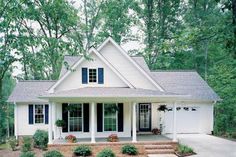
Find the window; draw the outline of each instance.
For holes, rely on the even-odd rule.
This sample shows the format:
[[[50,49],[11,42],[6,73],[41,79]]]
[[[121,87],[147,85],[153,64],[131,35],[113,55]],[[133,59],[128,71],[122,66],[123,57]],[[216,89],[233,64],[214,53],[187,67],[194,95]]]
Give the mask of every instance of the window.
[[[82,131],[82,122],[83,118],[81,117],[83,117],[82,112],[82,104],[69,104],[69,131],[73,132],[76,131]]]
[[[104,113],[104,131],[117,131],[117,105],[115,104],[104,104],[104,111],[103,109]]]
[[[89,82],[92,83],[97,82],[97,69],[89,69]]]
[[[44,105],[35,105],[34,112],[35,110],[35,119],[34,119],[36,124],[40,123],[44,123]]]

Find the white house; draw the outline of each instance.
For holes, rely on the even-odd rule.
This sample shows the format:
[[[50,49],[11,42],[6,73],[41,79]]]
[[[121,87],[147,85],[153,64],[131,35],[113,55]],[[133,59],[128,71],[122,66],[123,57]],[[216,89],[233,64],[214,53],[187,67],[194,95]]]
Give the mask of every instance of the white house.
[[[142,132],[149,132],[154,128],[162,128],[163,134],[172,133],[174,142],[178,133],[199,133],[210,134],[213,129],[213,105],[220,99],[217,95],[195,71],[151,71],[142,57],[133,57],[128,55],[112,38],[108,38],[97,48],[91,48],[88,53],[90,60],[76,56],[65,56],[65,61],[69,64],[70,68],[62,67],[60,78],[54,81],[50,80],[42,80],[38,81],[34,80],[20,81],[17,84],[8,101],[15,103],[15,134],[17,137],[27,135],[33,135],[37,129],[49,130],[49,144],[59,137],[59,131],[55,124],[56,119],[62,119],[67,123],[63,128],[62,137],[72,134],[79,138],[91,138],[92,143],[96,142],[96,138],[103,137],[108,137],[111,133],[115,133],[120,137],[132,137],[133,142],[137,141],[136,135]],[[167,109],[165,112],[157,110],[160,105],[166,105]],[[76,108],[73,112],[67,110],[68,106]],[[119,109],[111,110],[115,108]]]

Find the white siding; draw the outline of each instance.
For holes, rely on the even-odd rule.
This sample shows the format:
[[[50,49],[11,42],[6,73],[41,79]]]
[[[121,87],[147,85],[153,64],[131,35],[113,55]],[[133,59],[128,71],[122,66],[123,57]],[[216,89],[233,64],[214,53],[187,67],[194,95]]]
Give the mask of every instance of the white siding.
[[[127,86],[114,72],[93,53],[92,53],[90,57],[94,60],[84,60],[76,69],[76,70],[69,75],[55,90],[57,91],[74,89],[86,87],[127,87]],[[104,68],[104,84],[93,83],[83,84],[82,83],[81,69],[82,67],[93,68]]]
[[[17,118],[18,126],[18,136],[27,135],[33,135],[37,129],[46,130],[48,129],[48,125],[46,124],[28,124],[28,104],[17,104],[17,112],[16,110],[18,117],[15,118]]]
[[[152,89],[157,89],[138,69],[119,51],[116,47],[109,42],[100,50],[100,52],[101,54],[126,78],[133,86],[137,88]]]

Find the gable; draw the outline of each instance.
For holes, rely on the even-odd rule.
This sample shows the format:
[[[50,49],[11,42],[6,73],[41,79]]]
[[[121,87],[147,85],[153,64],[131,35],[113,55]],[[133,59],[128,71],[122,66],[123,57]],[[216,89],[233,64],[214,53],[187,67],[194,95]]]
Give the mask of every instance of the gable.
[[[88,60],[84,59],[75,69],[75,70],[70,72],[70,73],[55,89],[55,91],[58,91],[75,89],[87,87],[128,87],[128,85],[106,64],[94,53],[92,53],[88,56],[93,59],[92,60]],[[102,68],[104,69],[104,84],[93,83],[83,84],[82,83],[82,67],[90,69],[89,68],[95,69]]]
[[[140,67],[130,56],[127,55],[129,54],[124,55],[121,51],[123,50],[118,49],[116,45],[112,42],[112,38],[110,41],[105,42],[105,44],[99,47],[98,50],[103,57],[107,60],[133,85],[134,85],[135,88],[140,88],[147,89],[158,90],[163,91],[162,87],[160,86],[149,76],[148,75],[145,70]]]

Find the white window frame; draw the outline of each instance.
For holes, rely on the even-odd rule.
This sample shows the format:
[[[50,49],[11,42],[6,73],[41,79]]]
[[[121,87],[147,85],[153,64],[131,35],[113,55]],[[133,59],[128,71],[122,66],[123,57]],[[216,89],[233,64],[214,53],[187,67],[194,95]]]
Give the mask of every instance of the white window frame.
[[[105,119],[104,114],[105,113],[104,106],[107,104],[115,104],[116,106],[119,104],[115,103],[103,103],[103,128],[103,132],[109,132],[114,133],[118,131],[118,111],[116,111],[116,130],[114,131],[105,131],[105,127],[104,126],[105,126],[104,119]]]
[[[83,107],[83,103],[68,103],[68,107],[70,104],[81,104],[82,120],[82,127],[81,131],[70,131],[70,118],[69,120],[70,116],[70,111],[68,111],[68,131],[69,133],[73,133],[84,132],[84,118]]]
[[[35,125],[45,124],[45,104],[34,104],[33,107],[33,121]],[[38,105],[42,105],[43,107],[43,122],[41,123],[35,123],[36,118],[34,117],[36,116],[35,111],[35,106]]]
[[[94,84],[98,83],[98,68],[92,68],[88,68],[88,83],[90,84]],[[90,82],[90,77],[89,79],[90,73],[89,75],[89,70],[94,70],[95,69],[96,71],[96,82]]]

